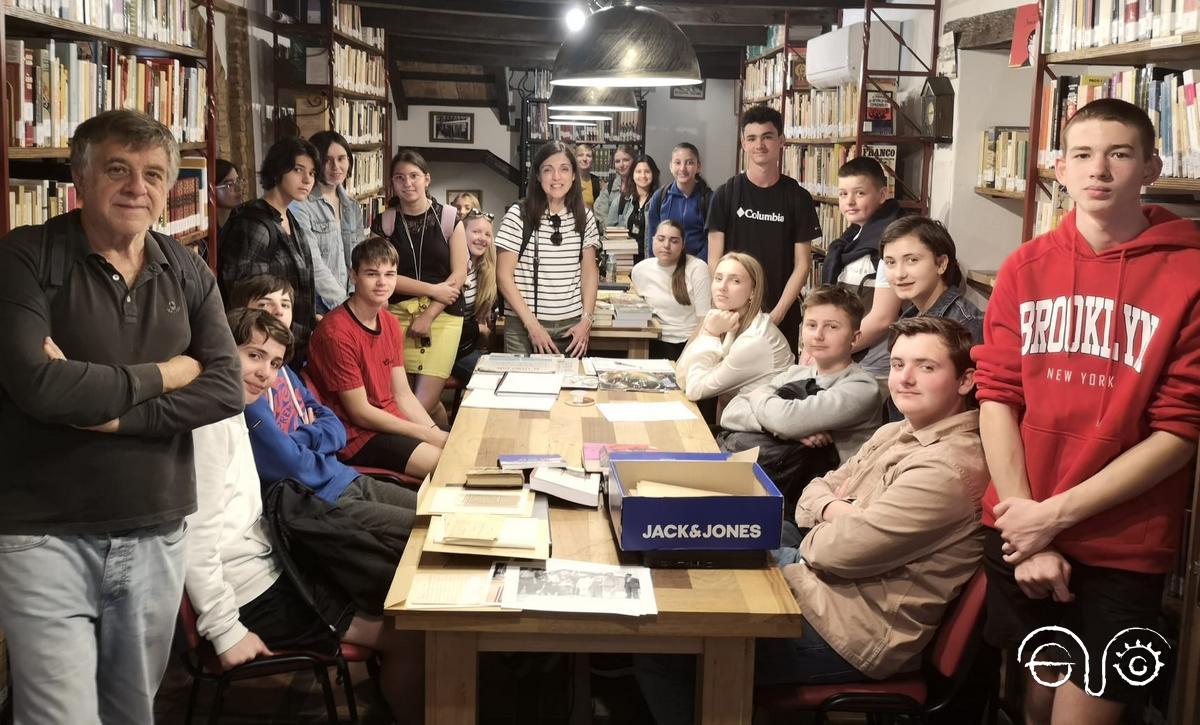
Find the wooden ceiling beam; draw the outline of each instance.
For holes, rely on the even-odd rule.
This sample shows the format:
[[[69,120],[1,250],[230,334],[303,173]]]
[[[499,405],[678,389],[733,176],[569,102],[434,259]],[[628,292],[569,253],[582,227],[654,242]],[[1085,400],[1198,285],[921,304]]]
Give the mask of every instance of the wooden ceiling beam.
[[[689,3],[678,0],[644,0],[643,4],[658,9],[679,25],[737,25],[762,26],[783,23],[785,12],[790,12],[794,22],[800,12],[821,10],[832,11],[862,7],[862,0],[796,0],[788,2],[734,4],[729,0],[714,2],[703,2],[699,0]],[[439,0],[436,11],[460,15],[483,17],[507,17],[540,20],[561,21],[569,4],[574,0]],[[369,9],[427,11],[430,6],[417,0],[368,0],[359,4],[365,11]],[[835,20],[822,20],[813,24],[830,24]],[[835,12],[829,12],[827,17],[834,18]],[[825,19],[826,12],[818,16]]]
[[[495,43],[527,43],[531,42],[559,44],[565,39],[567,32],[564,24],[551,22],[531,22],[527,19],[499,16],[476,22],[464,22],[464,15],[446,12],[399,9],[363,8],[363,25],[384,28],[389,34],[407,37],[434,38]],[[738,26],[680,25],[693,44],[740,46],[766,44],[766,26]]]

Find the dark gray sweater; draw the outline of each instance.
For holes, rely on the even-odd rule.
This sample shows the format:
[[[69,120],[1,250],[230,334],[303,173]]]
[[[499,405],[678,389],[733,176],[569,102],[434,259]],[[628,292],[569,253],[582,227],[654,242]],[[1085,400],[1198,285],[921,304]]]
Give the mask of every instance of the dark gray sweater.
[[[0,423],[0,458],[5,464],[4,481],[0,485],[0,534],[56,534],[105,533],[175,521],[196,509],[191,430],[228,417],[244,407],[239,362],[213,276],[199,258],[165,237],[161,243],[147,234],[144,265],[130,289],[118,272],[86,243],[77,211],[40,226],[22,227],[0,239]],[[205,371],[179,391],[164,394],[157,364],[184,353],[198,359]],[[44,254],[52,239],[64,240],[65,275],[52,300],[43,287],[46,270],[53,267]],[[79,429],[120,418],[120,433],[108,435]],[[42,343],[50,335],[69,360],[48,361]],[[173,266],[195,265],[187,274]]]

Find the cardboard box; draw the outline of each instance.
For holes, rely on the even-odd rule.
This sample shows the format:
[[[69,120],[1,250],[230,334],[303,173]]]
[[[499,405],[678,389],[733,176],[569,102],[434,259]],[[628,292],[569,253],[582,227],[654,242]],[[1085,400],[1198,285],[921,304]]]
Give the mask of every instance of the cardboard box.
[[[687,550],[700,551],[761,551],[780,547],[784,498],[762,468],[753,461],[730,459],[730,453],[703,454],[648,452],[613,452],[610,458],[611,470],[607,493],[610,516],[619,545],[625,551]],[[715,495],[688,497],[656,497],[636,495],[636,485],[643,480],[713,491]]]

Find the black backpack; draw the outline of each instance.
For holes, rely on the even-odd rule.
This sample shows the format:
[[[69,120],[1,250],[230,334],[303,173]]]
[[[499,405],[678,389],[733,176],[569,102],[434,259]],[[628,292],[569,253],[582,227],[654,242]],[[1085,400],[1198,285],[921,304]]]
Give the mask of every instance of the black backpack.
[[[72,264],[67,248],[69,242],[68,229],[73,217],[80,214],[77,210],[49,219],[42,227],[43,252],[39,274],[39,280],[48,302],[52,302],[59,289],[64,285]],[[169,236],[149,230],[147,234],[156,241],[166,257],[184,292],[189,316],[197,314],[203,303],[203,285],[200,272],[193,259],[196,255]]]
[[[701,195],[700,200],[700,207],[702,215],[706,221],[711,202],[714,191],[706,183],[700,182],[704,184],[700,190]],[[656,191],[655,208],[655,215],[662,221],[662,211],[668,186],[661,187]],[[678,220],[682,225],[682,218]]]

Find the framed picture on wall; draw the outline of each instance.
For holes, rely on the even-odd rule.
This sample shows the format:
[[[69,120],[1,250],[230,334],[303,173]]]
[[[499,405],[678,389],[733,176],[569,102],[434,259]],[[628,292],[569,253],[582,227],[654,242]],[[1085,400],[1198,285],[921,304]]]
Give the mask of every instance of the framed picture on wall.
[[[701,83],[693,85],[677,86],[670,87],[670,99],[691,100],[704,100],[706,93],[706,81],[701,81]]]
[[[429,116],[429,142],[435,142],[472,144],[474,140],[474,120],[475,114],[471,112],[444,112],[430,111]]]
[[[475,189],[448,189],[446,192],[446,204],[453,204],[456,198],[463,194],[467,194],[471,195],[477,200],[479,209],[484,209],[483,202],[483,195],[481,190]]]

